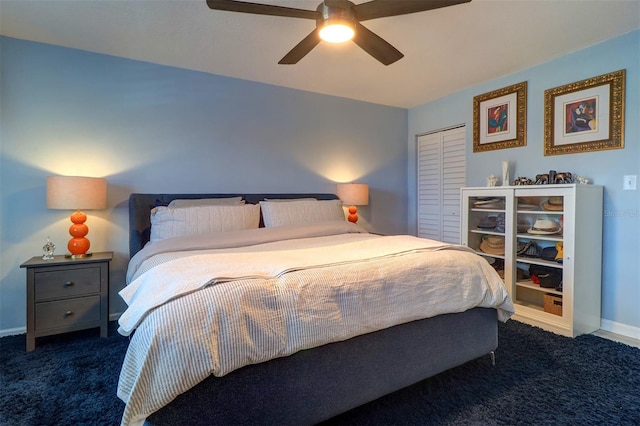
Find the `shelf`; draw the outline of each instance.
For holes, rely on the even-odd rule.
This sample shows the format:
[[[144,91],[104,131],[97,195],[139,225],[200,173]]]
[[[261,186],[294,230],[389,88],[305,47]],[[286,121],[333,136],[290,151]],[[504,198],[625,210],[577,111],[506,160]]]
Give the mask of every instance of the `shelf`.
[[[563,295],[562,291],[555,290],[554,288],[546,288],[542,287],[538,284],[536,284],[530,280],[525,280],[527,281],[520,281],[516,282],[516,286],[526,288],[545,293],[550,293],[558,295]]]
[[[506,234],[503,232],[498,232],[486,230],[479,228],[475,228],[477,229],[470,229],[470,232],[479,234],[494,235],[500,236],[504,236]]]
[[[479,250],[474,249],[475,253],[479,255],[484,257],[488,257],[496,259],[505,259],[505,255],[499,255],[486,253]]]
[[[518,263],[533,264],[537,265],[553,267],[554,268],[563,269],[563,265],[564,264],[553,261],[549,261],[538,258],[517,257],[516,260]]]
[[[547,215],[563,215],[564,213],[563,211],[559,211],[541,210],[528,210],[524,209],[526,210],[517,210],[518,215],[519,214],[526,214]]]
[[[472,208],[469,210],[476,212],[481,212],[488,213],[486,212],[492,213],[490,212],[497,213],[505,213],[505,209],[480,208]]]
[[[537,240],[558,241],[558,242],[563,241],[563,235],[559,234],[549,234],[545,235],[537,234],[522,233],[518,233],[516,238],[530,239]]]
[[[535,326],[541,327],[553,332],[565,335],[570,334],[570,319],[563,313],[563,315],[557,315],[553,313],[545,311],[543,306],[538,305],[516,300],[516,302],[519,308],[517,313],[512,318],[518,321],[522,321]]]
[[[515,303],[519,306],[521,306],[536,310],[537,311],[546,313],[543,306],[541,306],[523,301],[516,298]]]

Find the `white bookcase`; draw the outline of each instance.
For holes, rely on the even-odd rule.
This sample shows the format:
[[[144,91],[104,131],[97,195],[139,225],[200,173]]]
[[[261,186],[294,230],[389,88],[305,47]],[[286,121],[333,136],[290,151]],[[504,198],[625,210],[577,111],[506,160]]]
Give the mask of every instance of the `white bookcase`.
[[[574,337],[580,334],[590,333],[600,328],[602,244],[603,187],[597,185],[558,184],[554,185],[538,185],[461,188],[461,242],[492,262],[504,277],[505,284],[513,299],[516,310],[514,319],[566,336]],[[547,281],[541,284],[527,277],[531,265],[542,266],[561,276],[561,285],[549,287]],[[535,246],[541,251],[545,248],[556,248],[558,244],[562,246],[562,260],[545,260],[537,256]],[[528,254],[522,253],[522,249],[533,245]],[[500,225],[496,228],[490,227],[494,220]],[[499,248],[504,238],[504,252]],[[535,224],[547,226],[537,230]]]

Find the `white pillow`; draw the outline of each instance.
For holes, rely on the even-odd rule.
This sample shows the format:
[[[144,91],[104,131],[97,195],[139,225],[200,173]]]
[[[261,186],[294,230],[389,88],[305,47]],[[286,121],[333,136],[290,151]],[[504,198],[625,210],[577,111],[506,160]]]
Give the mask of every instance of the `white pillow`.
[[[297,225],[317,223],[319,222],[337,220],[345,220],[341,200],[304,200],[302,201],[278,202],[260,201],[263,219],[265,227],[271,227],[289,225]]]
[[[187,199],[175,199],[171,201],[168,205],[168,207],[173,208],[187,207],[207,205],[236,205],[245,203],[241,196],[238,197],[220,198]]]
[[[176,237],[189,236],[248,229],[255,229],[259,227],[260,215],[260,205],[245,204],[243,205],[225,205],[199,206],[179,208],[157,207],[151,211],[151,229],[150,242]]]
[[[288,198],[281,199],[267,198],[266,197],[264,201],[275,202],[283,202],[302,201],[317,201],[317,199],[315,198],[294,198],[286,199]]]

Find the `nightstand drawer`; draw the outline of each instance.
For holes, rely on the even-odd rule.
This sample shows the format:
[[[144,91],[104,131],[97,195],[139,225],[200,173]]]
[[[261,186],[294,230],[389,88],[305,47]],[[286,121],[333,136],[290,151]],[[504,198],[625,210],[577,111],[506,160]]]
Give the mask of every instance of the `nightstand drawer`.
[[[87,268],[60,270],[44,272],[36,272],[35,277],[35,302],[80,296],[95,293],[100,293],[100,267],[87,267]]]
[[[85,323],[100,321],[100,295],[86,297],[39,303],[35,307],[35,331],[62,327],[73,326]]]

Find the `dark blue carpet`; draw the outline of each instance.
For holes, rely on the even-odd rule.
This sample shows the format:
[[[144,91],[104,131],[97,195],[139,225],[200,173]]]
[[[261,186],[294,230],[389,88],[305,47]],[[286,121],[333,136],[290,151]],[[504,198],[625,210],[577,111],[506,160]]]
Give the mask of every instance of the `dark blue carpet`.
[[[640,425],[640,349],[631,347],[594,336],[582,336],[575,339],[565,338],[513,321],[500,325],[496,367],[491,367],[488,357],[476,360],[356,409],[328,421],[326,425]],[[39,339],[36,351],[25,353],[25,335],[0,338],[0,425],[118,425],[124,405],[116,396],[119,369],[129,340],[119,335],[112,328],[109,338],[99,339],[97,329]],[[201,419],[185,419],[184,425],[203,424]]]

